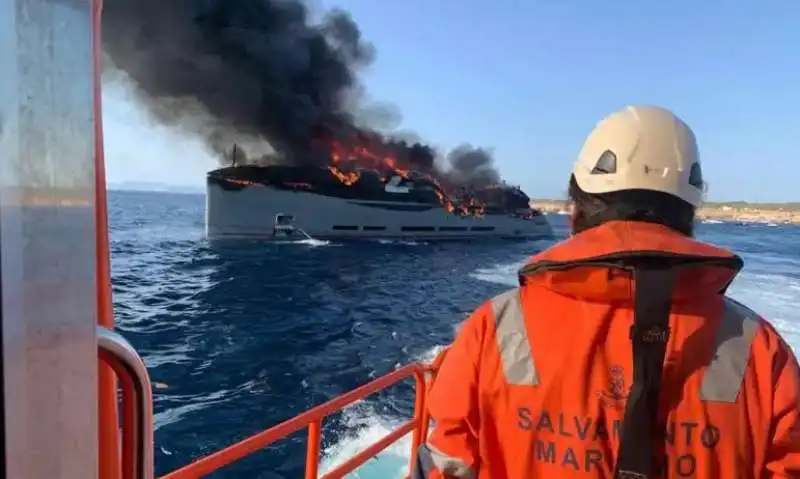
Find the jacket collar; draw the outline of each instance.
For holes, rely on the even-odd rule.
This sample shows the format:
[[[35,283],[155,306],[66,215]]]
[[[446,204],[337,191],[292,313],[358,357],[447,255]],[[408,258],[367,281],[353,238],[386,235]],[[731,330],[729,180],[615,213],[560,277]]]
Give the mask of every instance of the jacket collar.
[[[723,293],[744,265],[741,258],[729,251],[685,236],[667,227],[647,222],[613,221],[579,233],[534,256],[519,272],[521,284],[542,286],[562,294],[597,301],[625,300],[633,298],[633,269],[636,264],[656,262],[666,268],[674,269],[677,275],[673,295],[677,298],[704,296]]]

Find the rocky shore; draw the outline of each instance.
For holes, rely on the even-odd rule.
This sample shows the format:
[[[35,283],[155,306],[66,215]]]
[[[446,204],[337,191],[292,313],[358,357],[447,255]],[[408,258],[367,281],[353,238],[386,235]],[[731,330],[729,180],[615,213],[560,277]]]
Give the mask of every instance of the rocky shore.
[[[707,222],[731,222],[777,224],[800,224],[800,203],[767,203],[761,204],[757,203],[737,202],[723,203],[706,203],[698,209],[698,218]],[[565,201],[555,200],[533,200],[532,205],[542,211],[550,213],[568,213],[568,207]]]

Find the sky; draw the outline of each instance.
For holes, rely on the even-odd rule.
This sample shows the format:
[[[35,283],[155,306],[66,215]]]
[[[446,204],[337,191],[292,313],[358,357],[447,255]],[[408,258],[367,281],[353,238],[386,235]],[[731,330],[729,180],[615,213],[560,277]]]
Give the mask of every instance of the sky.
[[[800,1],[776,0],[760,3],[743,0],[673,0],[666,2],[567,0],[403,0],[316,0],[318,7],[340,6],[351,13],[365,37],[376,46],[378,60],[361,75],[371,98],[395,104],[402,113],[401,130],[411,130],[436,147],[447,149],[464,142],[491,148],[504,179],[521,186],[532,198],[564,198],[570,169],[586,135],[602,117],[629,104],[656,104],[673,110],[696,131],[710,200],[800,201],[800,27]],[[125,82],[108,78],[105,87],[104,116],[109,182],[148,181],[203,187],[205,171],[217,163],[198,138],[154,124],[145,110],[135,103]]]

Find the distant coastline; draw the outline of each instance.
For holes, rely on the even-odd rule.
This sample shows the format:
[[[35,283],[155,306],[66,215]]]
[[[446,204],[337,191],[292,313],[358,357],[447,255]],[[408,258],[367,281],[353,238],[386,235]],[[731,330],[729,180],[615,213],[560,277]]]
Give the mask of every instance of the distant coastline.
[[[800,224],[800,202],[774,203],[755,203],[739,201],[731,202],[706,202],[698,209],[698,218],[703,221],[710,222],[720,221],[731,222],[774,224]],[[533,206],[544,212],[568,214],[568,206],[565,200],[537,199],[530,202]]]
[[[129,181],[131,182],[109,183],[106,188],[111,191],[142,192],[156,192],[165,193],[188,194],[204,194],[204,190],[202,187],[184,186],[175,185],[153,182],[139,182]]]

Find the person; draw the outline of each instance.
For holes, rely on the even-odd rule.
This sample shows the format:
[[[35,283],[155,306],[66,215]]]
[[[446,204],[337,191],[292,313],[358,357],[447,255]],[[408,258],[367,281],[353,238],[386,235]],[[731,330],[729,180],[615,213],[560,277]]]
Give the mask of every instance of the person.
[[[800,372],[792,350],[770,323],[724,293],[744,264],[730,251],[693,239],[694,212],[704,197],[705,186],[694,132],[672,112],[656,106],[630,106],[603,119],[588,136],[569,179],[573,235],[532,258],[519,272],[519,286],[484,303],[465,321],[451,346],[447,348],[429,390],[428,409],[435,428],[417,452],[412,478],[547,478],[570,477],[619,478],[728,478],[741,477],[800,478]]]

